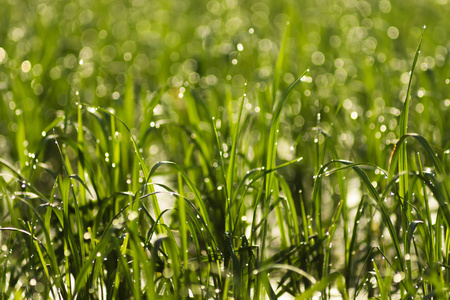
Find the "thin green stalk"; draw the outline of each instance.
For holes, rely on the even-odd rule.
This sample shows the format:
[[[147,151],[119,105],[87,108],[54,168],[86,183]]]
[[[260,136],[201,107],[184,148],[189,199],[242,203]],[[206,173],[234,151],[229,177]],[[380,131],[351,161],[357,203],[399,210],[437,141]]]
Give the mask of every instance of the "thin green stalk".
[[[233,218],[233,214],[235,211],[231,208],[235,207],[231,201],[233,199],[234,181],[234,175],[237,169],[237,163],[236,159],[238,142],[239,138],[240,129],[240,125],[244,104],[246,97],[247,83],[245,83],[245,88],[244,93],[241,99],[241,102],[239,106],[239,111],[237,120],[232,129],[231,140],[232,138],[232,145],[231,147],[229,163],[226,175],[226,181],[227,197],[226,202],[227,204],[225,212],[226,212],[225,231],[227,232],[233,230],[233,228],[229,227]]]
[[[406,234],[409,224],[412,220],[411,212],[411,208],[409,204],[411,195],[409,192],[408,175],[408,154],[406,146],[407,145],[401,144],[398,163],[398,169],[399,173],[404,174],[399,179],[399,197],[402,204],[403,213],[405,214],[405,219],[402,218],[402,225],[404,234],[403,239],[404,251],[406,252],[406,248],[408,243]],[[412,81],[416,64],[419,56],[423,37],[423,31],[420,40],[416,50],[411,69],[404,105],[401,114],[399,123],[400,131],[400,138],[407,134],[408,128],[408,119],[410,104],[410,97]],[[411,276],[410,262],[408,261],[407,273],[409,279]]]
[[[181,174],[178,174],[179,197],[177,197],[178,203],[179,217],[180,227],[181,249],[182,256],[184,275],[182,284],[184,285],[187,280],[186,273],[188,269],[188,252],[187,235],[186,216],[185,201],[183,195],[183,183]]]

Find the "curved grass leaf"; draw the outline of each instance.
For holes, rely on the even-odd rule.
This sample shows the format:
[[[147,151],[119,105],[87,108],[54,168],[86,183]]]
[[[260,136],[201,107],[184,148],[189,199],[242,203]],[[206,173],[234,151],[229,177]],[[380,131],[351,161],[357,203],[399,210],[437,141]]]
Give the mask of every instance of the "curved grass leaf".
[[[330,285],[340,276],[342,276],[341,274],[337,272],[333,272],[323,278],[318,282],[312,286],[307,290],[303,293],[297,296],[296,296],[295,300],[305,300],[310,298],[314,296],[314,294],[325,289],[326,287]]]

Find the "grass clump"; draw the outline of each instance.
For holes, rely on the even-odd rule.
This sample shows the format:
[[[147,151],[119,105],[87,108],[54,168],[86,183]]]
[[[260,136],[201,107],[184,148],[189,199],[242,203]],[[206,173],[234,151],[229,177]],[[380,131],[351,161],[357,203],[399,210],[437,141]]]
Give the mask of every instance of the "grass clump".
[[[210,1],[204,6],[195,1],[115,1],[111,3],[19,1],[7,2],[0,32],[0,293],[2,299],[318,299],[349,298],[392,299],[448,299],[449,290],[449,169],[448,79],[446,31],[448,5],[441,1],[428,5],[414,22],[399,12],[406,10],[411,15],[425,4],[418,1],[405,8],[400,3],[364,1],[338,3],[280,2],[262,1],[252,4],[229,1]],[[428,23],[427,33],[415,22]]]

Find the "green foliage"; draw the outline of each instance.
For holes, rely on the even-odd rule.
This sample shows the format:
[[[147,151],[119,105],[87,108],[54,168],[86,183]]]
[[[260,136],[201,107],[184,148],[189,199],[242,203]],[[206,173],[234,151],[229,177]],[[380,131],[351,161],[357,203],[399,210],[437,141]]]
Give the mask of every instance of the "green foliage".
[[[170,0],[166,1],[74,1],[6,0],[0,12],[0,299],[320,299],[398,299],[448,299],[450,288],[450,179],[448,175],[450,138],[448,44],[446,31],[450,9],[446,0],[401,2],[379,1],[193,1]]]

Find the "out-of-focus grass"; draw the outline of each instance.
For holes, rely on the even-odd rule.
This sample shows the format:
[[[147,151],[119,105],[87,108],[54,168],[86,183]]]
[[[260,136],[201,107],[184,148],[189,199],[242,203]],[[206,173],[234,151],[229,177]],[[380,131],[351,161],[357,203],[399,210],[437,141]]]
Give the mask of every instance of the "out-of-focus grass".
[[[2,298],[109,299],[148,298],[243,299],[291,297],[352,298],[360,296],[388,299],[394,297],[447,299],[449,276],[449,212],[448,155],[450,146],[448,36],[450,6],[447,0],[398,2],[382,1],[149,1],[4,1],[0,16],[0,294]]]

